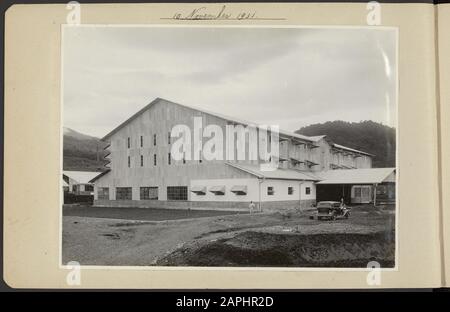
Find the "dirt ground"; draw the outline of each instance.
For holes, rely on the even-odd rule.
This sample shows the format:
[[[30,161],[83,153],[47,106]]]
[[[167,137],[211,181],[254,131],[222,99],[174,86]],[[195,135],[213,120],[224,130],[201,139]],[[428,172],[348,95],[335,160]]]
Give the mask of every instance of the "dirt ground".
[[[121,219],[125,220],[148,221],[159,221],[166,220],[185,219],[203,217],[217,216],[235,214],[239,213],[243,214],[244,212],[217,210],[202,210],[180,209],[149,209],[126,207],[127,208],[105,207],[94,207],[87,205],[63,205],[63,216],[70,216],[98,218]]]
[[[369,261],[376,260],[384,267],[394,266],[395,244],[395,218],[393,208],[377,208],[360,206],[353,208],[349,219],[339,219],[335,221],[318,221],[309,217],[315,214],[315,210],[268,213],[224,215],[187,219],[160,221],[129,221],[125,220],[72,216],[63,216],[63,263],[77,261],[84,265],[117,265],[212,266],[276,266],[315,267],[365,267]]]

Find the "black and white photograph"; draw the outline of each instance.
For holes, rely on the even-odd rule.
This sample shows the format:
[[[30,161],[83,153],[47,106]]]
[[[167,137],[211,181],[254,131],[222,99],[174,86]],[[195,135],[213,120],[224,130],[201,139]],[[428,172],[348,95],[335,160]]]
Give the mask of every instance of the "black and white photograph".
[[[397,104],[398,98],[397,29],[386,27],[345,27],[251,26],[65,25],[62,30],[62,107],[61,238],[61,265],[77,262],[83,266],[158,267],[201,267],[323,269],[329,270],[373,268],[396,269],[397,241]]]

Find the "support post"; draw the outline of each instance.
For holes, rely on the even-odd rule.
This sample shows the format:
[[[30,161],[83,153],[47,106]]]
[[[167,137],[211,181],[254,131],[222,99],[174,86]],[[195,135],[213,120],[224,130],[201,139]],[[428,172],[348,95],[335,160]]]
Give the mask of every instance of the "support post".
[[[377,197],[376,199],[377,193],[377,184],[374,184],[374,207],[376,207],[376,201]]]

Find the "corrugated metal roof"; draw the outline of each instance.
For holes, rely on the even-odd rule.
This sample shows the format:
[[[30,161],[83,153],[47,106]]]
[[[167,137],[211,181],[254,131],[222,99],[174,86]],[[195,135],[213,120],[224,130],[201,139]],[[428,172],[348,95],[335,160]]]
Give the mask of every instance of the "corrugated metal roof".
[[[369,168],[367,169],[341,169],[324,171],[316,173],[320,180],[322,180],[316,184],[370,184],[381,183],[392,174],[395,170],[395,168]]]
[[[278,168],[270,171],[265,171],[261,169],[259,165],[238,164],[226,162],[227,164],[235,168],[239,169],[256,176],[260,178],[272,179],[289,180],[302,180],[315,181],[320,180],[312,174],[303,172],[298,170]]]
[[[86,183],[90,183],[90,179],[91,180],[95,177],[101,173],[99,172],[98,172],[78,171],[63,171],[63,174],[76,181],[79,183],[83,184]]]

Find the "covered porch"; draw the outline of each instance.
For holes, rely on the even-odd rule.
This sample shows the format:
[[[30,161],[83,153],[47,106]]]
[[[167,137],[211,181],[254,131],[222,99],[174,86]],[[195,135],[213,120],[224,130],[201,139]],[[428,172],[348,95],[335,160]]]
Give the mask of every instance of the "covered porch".
[[[321,181],[317,182],[317,201],[339,201],[343,200],[345,204],[371,204],[375,205],[386,204],[391,204],[395,203],[395,168],[373,168],[371,169],[359,169],[337,170],[331,170],[320,173]]]

